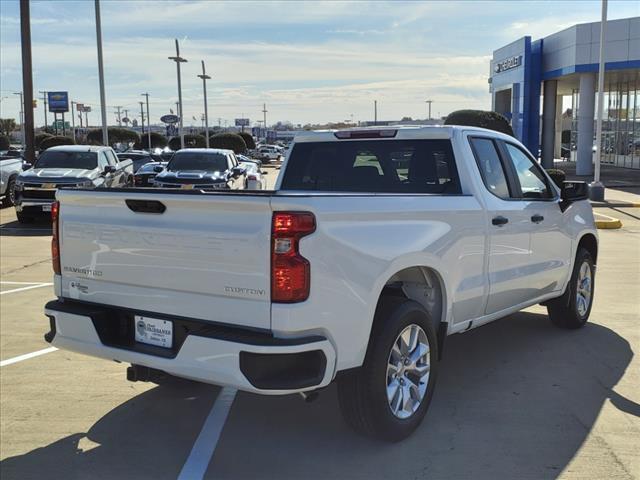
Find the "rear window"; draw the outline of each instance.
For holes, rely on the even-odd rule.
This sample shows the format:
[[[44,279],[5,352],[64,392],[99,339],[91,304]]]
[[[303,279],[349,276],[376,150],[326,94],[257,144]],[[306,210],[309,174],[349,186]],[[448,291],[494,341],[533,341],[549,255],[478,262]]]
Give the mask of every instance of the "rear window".
[[[41,153],[35,165],[35,168],[60,168],[79,169],[92,170],[97,168],[97,154],[94,152],[71,152],[47,150]]]
[[[283,177],[282,190],[303,190],[345,192],[404,193],[460,194],[461,190],[450,140],[387,140],[381,141],[364,140],[358,141],[300,143],[295,145],[292,151]]]

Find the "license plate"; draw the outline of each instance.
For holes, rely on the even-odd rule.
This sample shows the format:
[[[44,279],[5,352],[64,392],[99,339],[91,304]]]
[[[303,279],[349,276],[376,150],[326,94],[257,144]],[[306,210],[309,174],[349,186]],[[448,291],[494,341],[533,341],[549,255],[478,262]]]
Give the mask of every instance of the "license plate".
[[[42,206],[42,211],[45,212],[51,212],[52,208],[51,204],[47,204]]]
[[[183,189],[194,189],[194,185],[192,184],[184,184],[180,187]]]
[[[44,183],[43,185],[42,183],[42,188],[45,189],[54,189],[56,188],[56,184],[52,183]]]
[[[173,338],[173,325],[171,321],[164,320],[135,315],[135,340],[141,343],[158,346],[166,348],[172,348]]]

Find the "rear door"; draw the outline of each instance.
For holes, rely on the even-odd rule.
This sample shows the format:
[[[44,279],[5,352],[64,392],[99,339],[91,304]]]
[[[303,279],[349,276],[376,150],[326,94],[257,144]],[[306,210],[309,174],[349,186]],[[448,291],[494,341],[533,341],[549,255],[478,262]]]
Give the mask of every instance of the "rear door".
[[[270,197],[266,195],[239,195],[171,193],[132,193],[94,190],[90,191],[60,191],[62,294],[66,298],[130,308],[137,310],[258,328],[270,329],[270,240],[271,218]]]

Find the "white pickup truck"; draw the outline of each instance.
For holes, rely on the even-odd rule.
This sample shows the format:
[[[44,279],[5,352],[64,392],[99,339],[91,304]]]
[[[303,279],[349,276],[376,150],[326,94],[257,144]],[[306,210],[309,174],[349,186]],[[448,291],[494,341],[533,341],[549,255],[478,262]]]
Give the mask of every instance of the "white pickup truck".
[[[336,380],[344,418],[359,431],[393,442],[408,436],[422,421],[432,396],[446,336],[472,329],[535,304],[544,303],[555,326],[577,329],[587,321],[592,304],[598,240],[584,182],[567,182],[559,189],[517,139],[484,129],[446,126],[310,132],[297,136],[273,191],[214,192],[150,189],[59,190],[54,208],[53,258],[56,300],[45,305],[51,329],[44,337],[56,347],[132,364],[127,375],[132,380],[149,378],[150,373],[159,372],[262,394],[312,393]]]

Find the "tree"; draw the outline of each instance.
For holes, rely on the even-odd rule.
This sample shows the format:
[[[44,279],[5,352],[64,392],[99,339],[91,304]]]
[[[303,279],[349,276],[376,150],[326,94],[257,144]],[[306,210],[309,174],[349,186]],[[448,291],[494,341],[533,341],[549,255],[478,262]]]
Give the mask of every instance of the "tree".
[[[238,134],[244,141],[246,145],[246,148],[252,150],[256,148],[255,140],[251,134],[247,132],[239,132]]]
[[[449,114],[445,120],[444,125],[455,125],[472,126],[484,128],[500,132],[515,137],[512,129],[507,119],[502,115],[493,111],[469,110],[458,110]]]
[[[212,148],[229,149],[234,151],[234,153],[239,154],[245,153],[247,149],[247,145],[243,137],[237,134],[233,133],[220,133],[214,135],[210,137],[210,147]]]
[[[118,143],[131,143],[135,144],[140,142],[140,137],[135,131],[124,128],[116,127],[108,127],[108,131],[109,143],[112,145]],[[102,128],[98,129],[93,129],[87,133],[86,140],[88,144],[92,144],[103,145],[103,139]]]
[[[6,118],[4,119],[0,119],[0,134],[5,135],[8,137],[10,137],[13,131],[17,128],[16,124],[15,119],[11,118]]]
[[[188,134],[184,136],[184,140],[185,148],[206,148],[206,141],[205,137],[201,135],[196,135]],[[181,138],[178,136],[170,139],[169,142],[169,149],[176,151],[181,149]]]
[[[167,146],[168,142],[167,138],[163,135],[159,133],[155,132],[151,132],[150,137],[151,135],[151,148],[163,148]],[[145,134],[140,138],[140,142],[136,144],[135,148],[142,148],[146,149],[150,147],[148,146],[149,138],[149,134]]]
[[[40,150],[41,148],[41,144],[45,139],[53,137],[54,136],[48,133],[40,133],[34,136],[34,146],[36,150]]]
[[[75,143],[71,137],[63,136],[51,136],[43,140],[40,145],[40,150],[43,151],[51,147],[63,145],[74,145]]]

